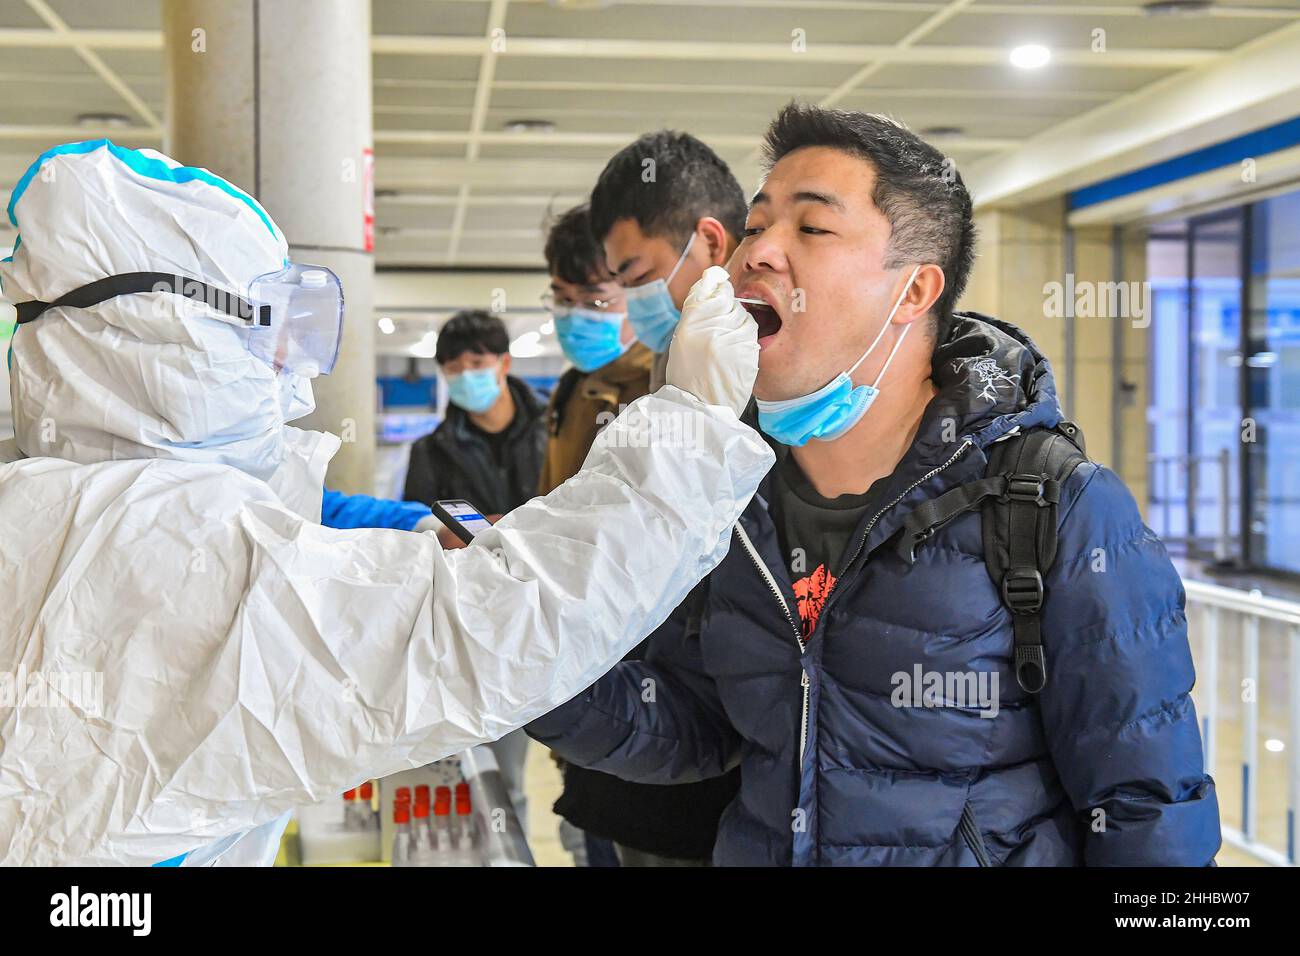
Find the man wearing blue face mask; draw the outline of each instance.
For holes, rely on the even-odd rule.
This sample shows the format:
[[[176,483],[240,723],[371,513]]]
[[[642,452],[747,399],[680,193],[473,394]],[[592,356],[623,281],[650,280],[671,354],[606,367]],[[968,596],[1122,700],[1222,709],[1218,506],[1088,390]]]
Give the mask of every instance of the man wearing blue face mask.
[[[775,446],[779,460],[734,528],[732,551],[649,643],[644,660],[622,662],[586,692],[529,726],[530,734],[569,761],[652,785],[701,780],[741,767],[741,792],[722,816],[713,862],[724,865],[869,866],[1205,866],[1221,843],[1214,781],[1204,771],[1182,589],[1177,573],[1119,477],[1085,457],[1076,427],[1063,420],[1050,363],[1024,331],[1004,321],[955,310],[974,259],[972,204],[965,185],[939,151],[887,117],[791,104],[772,122],[765,139],[766,178],[751,202],[745,236],[731,265],[734,289],[758,325],[757,423]],[[676,617],[679,640],[659,640]]]
[[[573,367],[560,378],[548,409],[549,440],[538,493],[547,494],[578,472],[600,429],[628,404],[650,391],[650,374],[654,353],[635,338],[626,317],[623,289],[610,276],[600,247],[592,236],[588,206],[580,205],[558,217],[550,226],[544,251],[552,283],[544,298],[552,312],[560,345]],[[734,775],[677,787],[639,784],[570,764],[563,767],[564,789],[553,810],[564,820],[560,838],[580,866],[704,866],[711,854],[720,814],[736,792]],[[644,646],[629,652],[630,660],[643,657]]]
[[[686,133],[662,130],[641,136],[610,159],[594,187],[590,202],[592,235],[601,246],[612,274],[625,289],[627,318],[638,340],[657,354],[651,378],[651,391],[663,384],[668,350],[687,293],[708,267],[725,265],[738,244],[745,220],[746,210],[743,190],[728,167],[706,144]]]
[[[546,413],[548,441],[537,490],[544,495],[578,472],[602,424],[628,404],[650,391],[650,373],[654,354],[637,340],[627,319],[622,288],[610,276],[596,242],[591,238],[588,207],[582,204],[557,217],[549,226],[544,250],[551,282],[542,299],[553,318],[555,333],[565,357],[573,366],[559,378]]]
[[[510,375],[509,333],[500,318],[480,309],[457,312],[439,332],[435,355],[447,384],[449,404],[443,421],[434,432],[413,442],[403,498],[427,504],[442,499],[464,498],[472,502],[494,521],[536,495],[536,485],[545,439],[543,406],[529,385]],[[519,819],[527,820],[523,780],[529,738],[518,729],[491,744]],[[464,548],[464,543],[445,527],[436,532],[444,549]]]
[[[447,383],[449,403],[445,419],[435,431],[413,443],[403,498],[428,504],[440,499],[466,498],[495,519],[535,496],[545,442],[543,404],[527,384],[510,375],[509,338],[502,319],[485,311],[468,309],[453,316],[439,332],[435,356]],[[460,540],[444,528],[438,535],[445,548],[463,546]]]

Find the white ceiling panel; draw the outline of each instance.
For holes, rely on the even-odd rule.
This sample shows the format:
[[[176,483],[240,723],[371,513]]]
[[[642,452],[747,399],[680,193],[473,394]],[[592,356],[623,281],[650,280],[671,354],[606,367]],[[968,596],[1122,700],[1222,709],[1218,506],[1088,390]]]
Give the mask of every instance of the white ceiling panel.
[[[788,45],[799,37],[808,44],[831,43],[893,44],[925,19],[926,13],[921,5],[915,11],[900,3],[895,11],[855,10],[845,5],[789,4],[773,7],[700,3],[615,3],[604,9],[558,9],[542,2],[511,4],[506,24],[506,35],[647,40],[710,40]]]
[[[156,29],[161,19],[161,0],[47,0],[50,8],[72,29]],[[8,0],[0,6],[15,7],[22,5],[16,0]]]
[[[485,33],[489,4],[485,2],[439,2],[435,0],[372,0],[372,30],[375,34],[480,36]]]
[[[666,126],[690,131],[713,145],[750,189],[757,177],[756,148],[772,115],[791,99],[885,113],[934,136],[937,147],[964,163],[995,155],[1190,66],[1210,63],[1250,41],[1300,22],[1297,0],[1222,0],[1195,16],[1149,16],[1140,0],[435,0],[372,0],[374,125],[377,161],[377,263],[406,265],[525,266],[540,263],[542,217],[581,199],[610,155],[644,131]],[[159,0],[44,0],[71,33],[56,33],[36,0],[0,0],[0,31],[25,31],[0,35],[0,78],[14,94],[0,100],[0,192],[39,150],[68,137],[83,113],[123,114],[133,127],[116,138],[157,146],[164,117]],[[1059,54],[1052,64],[1036,72],[1018,71],[1006,61],[1010,47],[1028,41],[1045,43]],[[553,134],[508,135],[505,125],[521,118],[553,123]],[[489,52],[493,11],[501,16],[505,48]],[[1105,30],[1106,53],[1091,53],[1097,29]],[[151,130],[138,102],[160,122]]]

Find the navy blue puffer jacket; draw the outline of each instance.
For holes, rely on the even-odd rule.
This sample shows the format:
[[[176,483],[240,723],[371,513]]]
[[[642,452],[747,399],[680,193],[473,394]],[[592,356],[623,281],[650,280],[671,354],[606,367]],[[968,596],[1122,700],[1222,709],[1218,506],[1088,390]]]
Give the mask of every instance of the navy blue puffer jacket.
[[[742,789],[721,820],[714,862],[731,865],[1207,865],[1221,843],[1214,782],[1204,773],[1181,583],[1159,540],[1143,524],[1132,497],[1113,472],[1089,462],[1079,466],[1061,491],[1059,553],[1047,579],[1042,631],[1050,678],[1040,696],[1027,695],[1014,680],[1012,622],[985,569],[979,513],[970,512],[942,527],[909,564],[887,543],[916,504],[985,475],[989,445],[1018,427],[1052,426],[1062,418],[1049,365],[1030,340],[1012,326],[967,313],[935,356],[933,377],[939,392],[926,411],[916,439],[857,531],[858,550],[838,578],[805,648],[790,618],[796,601],[762,490],[742,517],[728,557],[652,639],[646,660],[623,662],[580,696],[531,725],[529,733],[572,762],[644,782],[696,781],[741,765]],[[975,673],[997,690],[994,716],[981,716],[979,704],[928,706],[919,698],[898,699],[899,674],[912,675]]]

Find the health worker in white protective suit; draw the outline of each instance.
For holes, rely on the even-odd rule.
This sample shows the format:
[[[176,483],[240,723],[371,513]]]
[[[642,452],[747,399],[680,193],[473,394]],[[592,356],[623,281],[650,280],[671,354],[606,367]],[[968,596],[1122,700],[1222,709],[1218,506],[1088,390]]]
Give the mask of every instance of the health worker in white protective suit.
[[[21,241],[0,270],[4,294],[20,311],[10,356],[16,437],[0,450],[0,864],[270,863],[290,808],[333,797],[363,780],[424,764],[501,736],[566,701],[598,678],[656,626],[726,554],[732,525],[774,459],[759,435],[738,420],[757,370],[756,332],[720,269],[700,281],[678,329],[666,388],[635,403],[607,428],[575,479],[512,512],[464,550],[443,551],[433,534],[324,528],[319,523],[324,471],[340,439],[285,425],[314,408],[309,376],[331,368],[337,348],[342,299],[331,272],[290,263],[285,239],[255,199],[206,171],[100,140],[50,149],[20,179],[8,207]]]

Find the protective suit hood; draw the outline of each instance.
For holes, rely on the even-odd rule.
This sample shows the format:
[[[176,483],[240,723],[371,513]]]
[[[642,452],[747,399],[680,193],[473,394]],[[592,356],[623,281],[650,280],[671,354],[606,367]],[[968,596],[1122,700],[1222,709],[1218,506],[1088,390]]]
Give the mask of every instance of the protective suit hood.
[[[10,361],[14,424],[18,448],[28,457],[54,457],[82,464],[149,458],[228,465],[267,481],[287,462],[297,474],[286,496],[303,493],[301,468],[306,462],[318,495],[325,465],[339,444],[333,436],[284,428],[286,424],[315,408],[309,380],[276,370],[247,351],[232,318],[175,294],[150,292],[119,296],[87,308],[58,307],[14,331]],[[252,197],[204,169],[186,167],[153,150],[127,150],[105,139],[61,145],[43,153],[20,179],[7,209],[11,222],[21,230],[13,256],[0,265],[4,295],[15,303],[34,299],[49,302],[74,289],[107,276],[133,272],[165,272],[195,278],[242,296],[252,278],[281,268],[287,260],[287,241],[261,205]]]

